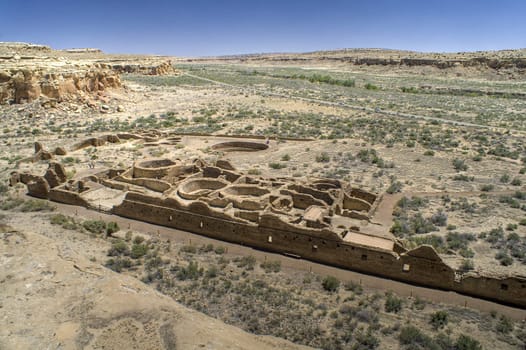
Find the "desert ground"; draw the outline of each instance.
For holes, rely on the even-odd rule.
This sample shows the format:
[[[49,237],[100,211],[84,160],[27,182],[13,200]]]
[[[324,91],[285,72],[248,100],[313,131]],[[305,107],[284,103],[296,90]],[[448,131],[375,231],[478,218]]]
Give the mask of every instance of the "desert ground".
[[[361,231],[394,239],[407,248],[430,244],[451,267],[468,272],[500,276],[526,276],[526,151],[525,147],[526,77],[525,50],[450,54],[425,54],[401,51],[353,50],[292,54],[189,58],[106,55],[94,50],[67,52],[34,46],[2,44],[0,52],[0,180],[0,257],[0,306],[4,326],[0,332],[0,349],[52,348],[67,349],[174,348],[247,349],[283,348],[364,349],[519,349],[526,345],[526,312],[522,309],[444,291],[437,291],[261,251],[90,210],[27,197],[25,185],[8,186],[12,171],[44,174],[50,159],[35,157],[35,141],[64,166],[68,179],[82,178],[99,169],[122,168],[145,158],[227,160],[237,169],[252,175],[303,179],[334,178],[383,196],[372,219],[379,227],[361,222]],[[179,135],[178,141],[168,145],[134,139],[77,149],[75,145],[86,139],[118,132],[162,132]],[[237,136],[269,141],[269,149],[259,152],[220,152],[211,146]],[[90,200],[101,208],[111,207],[120,194],[107,191],[94,194]]]

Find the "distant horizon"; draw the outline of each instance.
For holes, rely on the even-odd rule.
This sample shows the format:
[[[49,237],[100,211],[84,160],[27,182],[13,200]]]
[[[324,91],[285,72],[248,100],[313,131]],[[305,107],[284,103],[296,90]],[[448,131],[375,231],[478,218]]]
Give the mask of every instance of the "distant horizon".
[[[407,49],[390,48],[368,47],[350,47],[326,49],[316,49],[308,51],[300,51],[260,52],[247,52],[226,54],[195,56],[167,55],[143,52],[109,52],[97,47],[82,47],[78,46],[74,47],[67,47],[59,48],[43,43],[12,41],[0,41],[0,44],[12,43],[17,44],[27,44],[32,45],[47,46],[54,50],[62,51],[69,50],[85,50],[83,49],[100,50],[103,54],[126,55],[135,55],[177,57],[184,58],[203,58],[218,57],[239,56],[262,55],[285,54],[306,54],[318,52],[344,51],[347,50],[367,50],[390,51],[410,52],[424,54],[446,54],[487,52],[516,51],[526,50],[526,47],[514,48],[509,48],[490,50],[457,51],[444,51],[440,52],[436,51],[422,51]]]
[[[511,0],[465,0],[459,2],[455,0],[402,1],[378,0],[373,4],[355,0],[280,0],[254,1],[226,0],[219,2],[204,0],[194,0],[190,2],[162,0],[151,0],[145,5],[143,1],[94,0],[73,2],[64,0],[39,1],[35,0],[18,1],[7,0],[0,3],[0,41],[26,42],[47,45],[57,49],[82,48],[97,48],[109,54],[133,54],[187,57],[210,57],[253,54],[299,53],[357,48],[379,48],[426,53],[448,53],[526,49],[526,24],[524,20],[526,2]]]

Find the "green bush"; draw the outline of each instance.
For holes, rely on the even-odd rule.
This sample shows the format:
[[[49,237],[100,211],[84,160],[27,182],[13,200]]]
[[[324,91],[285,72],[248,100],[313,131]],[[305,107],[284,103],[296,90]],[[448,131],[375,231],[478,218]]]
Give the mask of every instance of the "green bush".
[[[191,245],[185,245],[180,248],[180,252],[186,253],[193,254],[197,253],[197,248],[195,246]]]
[[[403,304],[403,303],[402,299],[397,297],[391,293],[388,293],[386,296],[385,307],[385,311],[391,313],[397,313],[401,311]]]
[[[438,346],[433,342],[433,339],[422,332],[417,328],[411,325],[409,325],[402,328],[400,332],[399,339],[400,344],[404,346],[404,348],[410,349],[414,349],[439,350]]]
[[[461,264],[460,267],[460,271],[465,272],[470,271],[474,269],[474,264],[472,259],[464,259]]]
[[[177,270],[176,277],[180,280],[189,280],[187,279],[195,280],[199,278],[203,273],[203,269],[198,267],[198,263],[193,261],[190,261],[187,267],[180,268],[178,272]]]
[[[403,185],[400,181],[395,181],[391,183],[391,184],[386,190],[387,193],[392,194],[396,193],[401,192]]]
[[[133,244],[130,255],[132,259],[138,259],[142,257],[147,254],[148,250],[148,246],[145,244]]]
[[[23,212],[27,212],[48,211],[52,211],[56,209],[57,208],[48,201],[35,199],[29,199],[31,200],[23,201],[21,204],[18,209],[19,210]]]
[[[475,339],[463,334],[461,334],[458,338],[455,344],[455,350],[481,350],[483,349],[480,343],[480,342]]]
[[[340,281],[335,277],[331,276],[327,276],[323,279],[322,283],[322,287],[326,290],[330,292],[334,292],[338,290],[340,283]]]
[[[112,256],[129,255],[129,248],[125,241],[121,240],[118,240],[114,242],[113,243],[107,254],[108,256]]]
[[[50,223],[54,225],[58,225],[65,229],[73,230],[77,230],[82,226],[78,223],[77,223],[73,217],[62,215],[64,214],[57,214],[50,217]]]
[[[503,315],[499,318],[498,324],[497,322],[496,328],[497,332],[501,333],[506,334],[510,333],[513,329],[513,323],[510,319]]]
[[[291,158],[289,154],[286,154],[282,156],[281,159],[283,161],[290,161]]]
[[[113,222],[109,222],[106,224],[106,228],[105,231],[107,235],[111,235],[114,233],[119,231],[120,229],[117,223],[112,221]]]
[[[272,162],[267,165],[272,169],[278,170],[281,169],[286,168],[286,164],[281,163],[277,162]]]
[[[225,252],[225,248],[221,246],[217,246],[216,248],[215,246],[214,252],[219,255],[224,254]]]
[[[119,257],[115,258],[111,258],[106,261],[105,266],[116,272],[120,272],[125,268],[129,268],[133,265],[132,264],[131,260],[127,257],[121,258],[122,257]]]
[[[480,187],[480,189],[481,191],[486,192],[492,191],[494,189],[494,185],[490,184],[485,184]]]
[[[330,157],[328,153],[327,152],[323,152],[319,154],[315,157],[316,162],[319,162],[326,163],[330,161]]]
[[[255,265],[256,261],[255,257],[250,255],[251,256],[245,256],[239,259],[237,259],[236,263],[237,267],[244,268],[247,270],[253,270]]]
[[[281,262],[279,261],[266,261],[262,263],[261,263],[260,267],[263,268],[266,273],[270,273],[272,272],[276,273],[281,271]]]
[[[106,223],[104,221],[100,220],[87,220],[82,223],[83,228],[92,233],[96,234],[100,234],[104,232],[105,232],[106,227]]]
[[[454,169],[458,171],[465,171],[469,168],[468,167],[465,163],[465,161],[457,158],[454,158],[452,162]]]
[[[430,323],[433,327],[433,328],[437,330],[442,328],[446,326],[448,324],[449,318],[449,314],[445,311],[440,310],[436,312],[431,315]]]

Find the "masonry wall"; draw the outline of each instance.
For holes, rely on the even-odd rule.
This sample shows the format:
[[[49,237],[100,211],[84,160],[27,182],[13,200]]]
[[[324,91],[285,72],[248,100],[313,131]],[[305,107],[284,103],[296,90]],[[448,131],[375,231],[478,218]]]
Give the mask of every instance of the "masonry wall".
[[[114,214],[197,233],[230,242],[237,243],[275,252],[292,254],[310,260],[371,274],[425,286],[454,291],[516,305],[526,308],[526,282],[514,278],[503,280],[485,277],[467,277],[459,282],[455,282],[455,271],[441,261],[423,256],[414,256],[404,253],[400,255],[392,252],[351,244],[335,239],[321,230],[314,235],[298,228],[295,232],[285,225],[281,225],[277,222],[258,225],[241,219],[237,222],[229,217],[210,217],[210,209],[206,204],[200,203],[187,211],[182,206],[177,209],[160,199],[133,193],[132,198],[127,198],[121,205],[114,208]],[[149,204],[140,201],[149,197]]]

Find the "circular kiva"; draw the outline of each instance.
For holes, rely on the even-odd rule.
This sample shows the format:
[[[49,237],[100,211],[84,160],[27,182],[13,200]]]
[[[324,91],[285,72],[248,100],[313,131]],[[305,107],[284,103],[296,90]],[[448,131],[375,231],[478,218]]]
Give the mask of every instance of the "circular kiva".
[[[152,159],[139,162],[134,165],[133,173],[133,177],[138,178],[159,178],[165,176],[170,169],[174,167],[177,163],[169,159]]]
[[[179,185],[178,192],[179,196],[185,199],[192,200],[205,196],[214,191],[222,188],[228,185],[228,182],[220,179],[207,179],[200,178],[188,180],[183,183]]]
[[[260,151],[268,149],[268,145],[263,143],[246,141],[231,141],[229,142],[225,142],[216,144],[212,146],[213,151],[214,150],[226,152],[251,152]]]
[[[264,188],[252,185],[234,185],[228,187],[220,192],[225,195],[236,196],[243,196],[260,197],[271,192]]]

